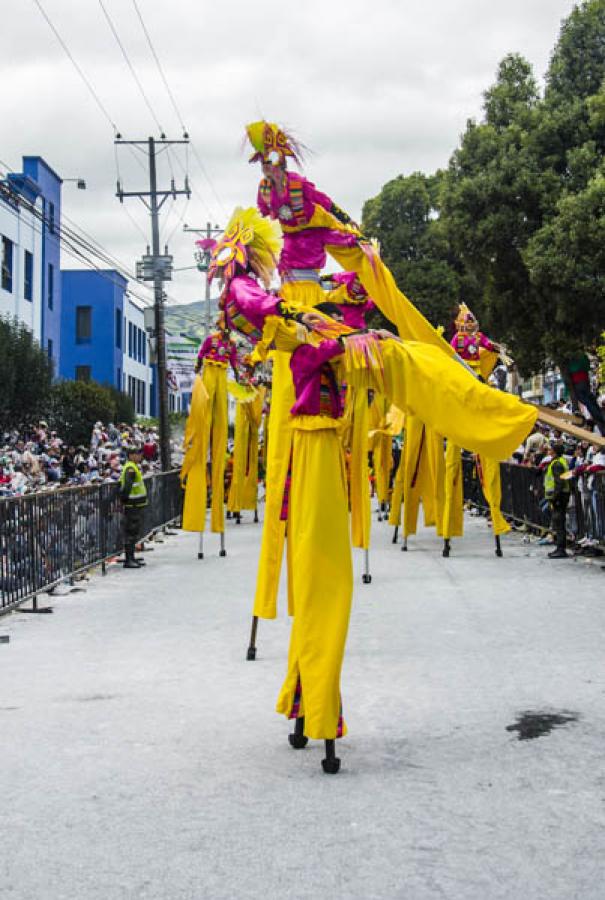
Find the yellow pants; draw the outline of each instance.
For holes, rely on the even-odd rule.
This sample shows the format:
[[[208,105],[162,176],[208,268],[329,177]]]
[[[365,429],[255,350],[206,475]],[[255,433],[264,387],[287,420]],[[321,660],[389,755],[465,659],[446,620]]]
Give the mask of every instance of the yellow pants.
[[[369,409],[370,428],[375,432],[369,442],[369,448],[372,452],[374,476],[377,499],[380,504],[386,504],[389,499],[389,490],[390,476],[393,464],[392,451],[392,437],[385,432],[387,426],[386,417],[390,404],[387,398],[380,394],[375,394]]]
[[[258,426],[255,416],[252,402],[238,402],[236,408],[235,428],[234,433],[233,468],[232,477],[228,498],[227,508],[231,512],[238,512],[242,510],[255,510],[257,505],[258,459]]]
[[[401,510],[404,499],[405,452],[405,445],[401,449],[401,454],[394,480],[388,524],[397,528],[401,523]]]
[[[444,538],[461,537],[463,533],[463,476],[461,452],[461,448],[448,440],[445,457],[445,493],[442,523],[442,531]]]
[[[346,641],[353,588],[345,471],[342,445],[334,421],[320,416],[304,416],[294,420],[292,474],[288,521],[288,545],[294,620],[292,626],[287,674],[277,702],[277,711],[288,717],[305,716],[305,735],[315,739],[333,739],[346,733],[346,727],[341,719],[340,676]]]
[[[510,532],[510,527],[504,518],[500,510],[501,502],[501,485],[500,462],[481,454],[478,467],[483,492],[490,509],[494,537]]]
[[[283,495],[290,459],[292,443],[292,431],[290,411],[295,401],[295,397],[290,364],[291,353],[274,350],[273,355],[272,390],[271,403],[268,425],[268,442],[266,462],[266,494],[264,520],[253,614],[262,618],[275,618],[277,614],[277,597],[285,537],[285,522],[280,520]],[[313,306],[324,299],[322,290],[316,282],[294,282],[283,284],[279,293],[289,304]]]

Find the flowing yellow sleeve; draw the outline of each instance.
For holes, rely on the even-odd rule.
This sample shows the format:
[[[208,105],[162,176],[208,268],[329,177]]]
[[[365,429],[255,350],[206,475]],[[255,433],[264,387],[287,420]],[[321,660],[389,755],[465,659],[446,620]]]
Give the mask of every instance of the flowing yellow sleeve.
[[[348,339],[343,361],[347,383],[369,387],[385,394],[393,404],[405,413],[416,416],[427,426],[459,446],[495,459],[506,459],[532,429],[537,417],[537,409],[521,402],[514,396],[494,389],[477,380],[464,366],[443,353],[440,347],[412,341],[399,342],[394,340],[375,342],[369,349],[361,350],[356,347],[354,339]]]

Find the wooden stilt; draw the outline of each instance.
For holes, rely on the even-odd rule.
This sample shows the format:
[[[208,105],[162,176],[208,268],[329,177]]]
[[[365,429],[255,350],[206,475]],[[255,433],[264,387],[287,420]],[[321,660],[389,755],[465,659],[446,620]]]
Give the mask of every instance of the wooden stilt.
[[[322,760],[322,765],[323,771],[327,774],[337,774],[340,768],[340,759],[335,754],[335,740],[325,740],[325,744],[326,758]]]
[[[304,717],[300,717],[296,719],[294,732],[288,735],[288,739],[291,746],[295,749],[304,749],[308,743],[308,739],[304,734]]]
[[[248,646],[246,659],[249,661],[254,661],[256,658],[256,639],[258,623],[258,617],[253,615],[251,630],[249,648]]]
[[[362,578],[363,583],[367,584],[371,583],[372,579],[369,568],[369,549],[364,549],[364,572]]]

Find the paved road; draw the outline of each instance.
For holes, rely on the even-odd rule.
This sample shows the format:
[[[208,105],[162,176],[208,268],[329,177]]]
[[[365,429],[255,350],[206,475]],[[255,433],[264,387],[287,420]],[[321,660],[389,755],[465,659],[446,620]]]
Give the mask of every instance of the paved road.
[[[197,562],[195,536],[179,534],[148,555],[148,567],[139,573],[117,569],[91,580],[87,592],[54,600],[54,616],[13,615],[0,620],[0,634],[10,634],[10,643],[0,645],[0,896],[9,900],[197,900],[343,898],[483,900],[603,900],[605,869],[605,665],[605,574],[598,566],[545,560],[545,549],[522,544],[519,535],[504,539],[505,559],[497,560],[483,521],[467,520],[467,536],[449,560],[442,559],[436,538],[424,530],[405,554],[391,544],[388,526],[376,524],[372,585],[362,585],[360,557],[343,690],[350,735],[338,745],[344,768],[336,778],[321,773],[321,744],[294,753],[287,743],[288,724],[272,711],[285,664],[289,624],[285,616],[260,626],[258,661],[244,661],[260,527],[246,523],[228,531],[229,557],[218,559],[216,539],[208,538],[208,558]],[[578,717],[538,739],[521,741],[509,727],[526,711]]]

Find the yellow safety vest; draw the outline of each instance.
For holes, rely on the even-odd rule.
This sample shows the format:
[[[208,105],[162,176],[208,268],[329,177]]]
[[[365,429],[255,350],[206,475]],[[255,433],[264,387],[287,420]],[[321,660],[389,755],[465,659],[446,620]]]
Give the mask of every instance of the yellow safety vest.
[[[551,500],[555,493],[555,477],[553,467],[555,463],[559,463],[563,466],[564,472],[569,471],[569,465],[564,457],[559,457],[552,460],[547,468],[544,481],[545,497]],[[562,482],[563,492],[570,493],[570,485],[567,480]]]
[[[147,492],[141,471],[135,463],[129,460],[124,465],[120,477],[120,484],[122,488],[124,487],[126,474],[130,468],[135,472],[135,479],[131,487],[129,495],[125,502],[129,506],[142,506],[147,505]]]

